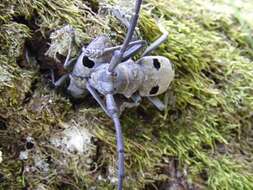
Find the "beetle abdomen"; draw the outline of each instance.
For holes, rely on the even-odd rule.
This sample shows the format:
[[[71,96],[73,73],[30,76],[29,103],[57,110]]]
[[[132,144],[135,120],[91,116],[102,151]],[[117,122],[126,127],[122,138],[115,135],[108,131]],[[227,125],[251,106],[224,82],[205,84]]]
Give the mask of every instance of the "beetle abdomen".
[[[155,96],[160,94],[166,91],[174,77],[174,70],[170,61],[166,57],[160,56],[145,56],[138,61],[138,63],[141,67],[141,69],[144,73],[144,79],[139,89],[139,94],[142,96]]]

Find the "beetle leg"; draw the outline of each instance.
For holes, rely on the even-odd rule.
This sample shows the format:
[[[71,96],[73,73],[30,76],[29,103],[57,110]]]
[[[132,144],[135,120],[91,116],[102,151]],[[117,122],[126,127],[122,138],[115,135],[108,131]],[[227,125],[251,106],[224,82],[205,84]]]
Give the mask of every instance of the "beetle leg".
[[[117,20],[118,19],[123,25],[125,25],[127,29],[130,25],[130,24],[129,20],[123,12],[118,9],[114,9],[113,7],[112,12],[113,16],[115,16]]]
[[[75,38],[75,32],[73,28],[72,27],[70,31],[71,35],[71,39],[69,43],[68,50],[68,52],[66,58],[64,62],[64,66],[63,64],[64,69],[68,69],[73,68],[76,58],[71,58],[71,52],[76,41]]]
[[[128,29],[130,27],[131,23],[130,24],[131,20],[131,19],[127,17],[127,15],[122,11],[118,9],[112,9],[112,10],[113,17],[114,15],[116,19]],[[136,30],[135,30],[133,34],[133,38],[132,36],[133,39],[138,39],[138,34]]]
[[[55,76],[53,71],[51,68],[51,76],[52,82],[55,88],[56,87],[57,88],[63,85],[65,81],[69,78],[69,74],[68,73],[63,75],[64,76],[61,76],[56,82],[55,80]]]
[[[68,60],[68,62],[66,62],[66,61],[65,59],[64,65],[64,69],[68,70],[73,68],[76,62],[76,58],[72,58]]]
[[[138,102],[124,102],[120,104],[119,109],[120,115],[121,115],[123,111],[127,108],[131,108],[139,106],[141,104]]]
[[[121,115],[123,111],[127,108],[131,108],[136,107],[140,105],[141,97],[139,95],[135,94],[131,96],[131,98],[133,102],[123,101],[117,100],[118,106],[119,104],[119,109],[120,115]]]
[[[131,19],[131,22],[128,28],[128,30],[124,41],[122,46],[121,46],[120,50],[118,50],[114,51],[113,56],[110,62],[108,70],[112,74],[115,68],[122,60],[122,58],[124,54],[128,47],[128,46],[132,39],[133,34],[135,30],[135,28],[137,24],[141,7],[142,1],[143,0],[136,0],[135,8],[135,12]]]
[[[154,105],[161,111],[163,111],[165,108],[164,102],[163,104],[160,99],[157,97],[151,97],[149,96],[147,97],[150,102]]]
[[[109,117],[111,117],[110,114],[107,109],[105,104],[102,99],[101,99],[99,95],[93,87],[87,82],[86,87],[87,89],[95,99],[97,102],[102,108]]]
[[[72,42],[69,44],[68,51],[66,58],[64,62],[64,66],[63,64],[64,69],[66,69],[73,68],[73,67],[75,63],[76,58],[70,58],[72,49],[72,43],[74,42]]]
[[[140,41],[140,43],[138,44],[133,45],[133,46],[126,50],[124,54],[123,53],[122,61],[128,60],[128,59],[132,57],[140,51],[146,44],[146,42],[144,41]]]
[[[67,68],[69,65],[69,61],[71,53],[72,46],[72,42],[69,43],[69,44],[67,56],[64,63],[64,68]]]
[[[164,31],[162,36],[158,38],[158,39],[148,46],[146,50],[144,52],[141,57],[149,55],[150,53],[156,49],[163,43],[168,39],[168,32],[166,31]]]
[[[69,78],[69,74],[65,74],[62,76],[56,81],[55,82],[55,77],[53,69],[51,69],[51,77],[53,85],[57,88],[63,85],[65,81]],[[63,66],[65,68],[63,69],[68,69],[73,67],[75,63],[75,58],[70,59],[71,50],[71,46],[70,44],[68,51],[68,53]]]
[[[123,57],[123,59],[126,59],[134,55],[135,54],[142,48],[146,45],[146,41],[144,40],[135,40],[137,41],[133,41],[129,43],[128,48],[124,54]],[[112,53],[116,50],[119,50],[120,49],[122,45],[118,45],[120,46],[117,46],[106,48],[103,50],[103,54]]]

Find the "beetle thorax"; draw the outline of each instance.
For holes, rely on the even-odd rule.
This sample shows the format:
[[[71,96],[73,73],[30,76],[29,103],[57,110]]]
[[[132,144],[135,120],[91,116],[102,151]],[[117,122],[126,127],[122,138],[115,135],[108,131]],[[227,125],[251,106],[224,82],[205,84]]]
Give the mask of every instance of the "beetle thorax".
[[[111,80],[108,76],[108,70],[109,64],[105,64],[101,65],[94,70],[95,71],[91,73],[91,76],[89,80],[89,83],[102,94],[107,94],[109,89],[113,89],[113,94],[122,94],[126,96],[127,98],[131,97],[131,95],[137,91],[142,82],[144,78],[144,75],[139,65],[135,64],[132,60],[128,60],[128,61],[121,63],[116,67],[114,72],[113,75],[113,86],[110,85],[112,85]]]

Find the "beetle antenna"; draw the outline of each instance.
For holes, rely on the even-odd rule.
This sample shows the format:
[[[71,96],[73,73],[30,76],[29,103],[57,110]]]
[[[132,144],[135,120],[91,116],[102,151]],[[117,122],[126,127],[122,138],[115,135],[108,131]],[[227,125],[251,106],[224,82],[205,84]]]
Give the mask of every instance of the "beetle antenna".
[[[114,123],[115,128],[116,132],[117,151],[118,153],[118,190],[122,190],[123,185],[124,171],[124,146],[122,133],[121,126],[119,119],[118,111],[114,98],[112,94],[107,94],[106,97],[106,105],[108,112],[109,112]]]
[[[121,125],[119,120],[118,113],[116,117],[116,115],[112,117],[115,126],[116,134],[117,143],[118,161],[118,190],[121,190],[123,186],[124,170],[124,149],[123,138],[122,134]]]
[[[112,73],[117,65],[120,63],[124,53],[126,50],[132,38],[135,28],[136,27],[139,16],[140,8],[141,8],[142,0],[136,0],[135,9],[135,14],[132,16],[130,25],[129,26],[127,34],[123,44],[120,50],[117,50],[115,51],[110,63],[108,70],[108,71]]]
[[[142,0],[136,0],[135,9],[135,14],[132,16],[130,26],[129,26],[127,34],[123,44],[120,49],[115,51],[109,65],[108,71],[106,74],[105,79],[106,77],[109,83],[107,87],[107,93],[105,94],[106,102],[106,109],[114,123],[116,134],[117,149],[118,155],[118,190],[122,190],[123,186],[124,170],[124,146],[122,133],[121,126],[119,119],[118,109],[113,96],[114,91],[113,84],[114,73],[113,72],[116,67],[121,61],[125,52],[127,49],[132,38],[139,17],[140,7],[141,9]]]

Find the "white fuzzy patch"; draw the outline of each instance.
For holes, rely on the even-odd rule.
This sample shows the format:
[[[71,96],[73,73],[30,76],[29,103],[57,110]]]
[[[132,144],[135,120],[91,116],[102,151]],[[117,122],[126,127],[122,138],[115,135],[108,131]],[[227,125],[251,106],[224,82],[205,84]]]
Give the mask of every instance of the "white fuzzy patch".
[[[64,131],[59,134],[58,134],[50,139],[51,144],[52,144],[56,147],[67,152],[81,154],[85,153],[90,150],[90,149],[92,145],[91,139],[93,136],[87,129],[79,127],[74,126],[64,130]]]
[[[21,151],[19,155],[19,159],[22,160],[27,160],[29,155],[29,153],[26,149],[25,151]]]
[[[49,170],[49,164],[43,159],[39,156],[35,156],[34,160],[35,162],[35,167],[39,168],[41,172],[42,171],[47,173]]]

